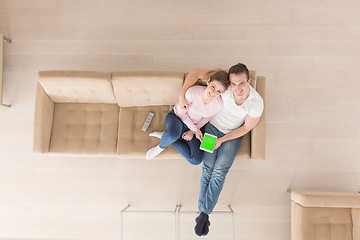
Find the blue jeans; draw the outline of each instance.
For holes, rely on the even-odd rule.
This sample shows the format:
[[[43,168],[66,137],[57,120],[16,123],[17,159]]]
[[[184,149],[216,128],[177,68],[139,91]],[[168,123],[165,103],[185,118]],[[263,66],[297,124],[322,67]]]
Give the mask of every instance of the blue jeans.
[[[200,192],[198,204],[199,211],[208,214],[212,212],[217,202],[225,181],[225,178],[229,170],[233,163],[241,141],[243,137],[239,137],[239,138],[228,141],[221,144],[219,148],[215,150],[211,153],[205,152],[203,158],[203,166],[202,175],[200,183]],[[224,136],[225,134],[221,132],[215,127],[211,124],[207,123],[205,127],[205,132],[212,134],[218,137]]]
[[[163,134],[160,141],[159,147],[164,148],[171,144],[188,162],[194,165],[199,165],[202,161],[203,155],[203,151],[199,149],[200,145],[200,141],[194,135],[191,141],[186,141],[181,138],[182,134],[189,130],[189,128],[182,121],[174,112],[174,109],[167,114],[165,119],[165,123],[167,130]]]

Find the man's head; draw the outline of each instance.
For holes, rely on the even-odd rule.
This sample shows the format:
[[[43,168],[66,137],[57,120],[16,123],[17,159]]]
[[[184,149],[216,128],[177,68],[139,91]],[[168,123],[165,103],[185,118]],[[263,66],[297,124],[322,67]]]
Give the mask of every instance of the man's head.
[[[235,96],[242,97],[247,91],[250,81],[249,71],[245,64],[241,64],[243,63],[238,63],[230,68],[229,70],[229,74],[230,86],[232,89]]]

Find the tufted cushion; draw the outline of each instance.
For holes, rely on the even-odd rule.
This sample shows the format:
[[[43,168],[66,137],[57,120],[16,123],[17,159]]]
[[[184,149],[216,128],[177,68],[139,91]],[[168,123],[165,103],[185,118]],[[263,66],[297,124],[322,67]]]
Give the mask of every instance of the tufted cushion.
[[[95,104],[57,103],[55,104],[54,119],[50,148],[50,152],[57,153],[84,154],[88,154],[92,155],[96,154],[103,155],[115,155],[116,151],[119,109],[117,104]]]
[[[43,87],[45,91],[54,102],[59,103],[68,103],[72,102],[77,103],[116,103],[110,79],[111,75],[110,73],[106,73],[83,71],[41,71],[39,74],[38,80]]]
[[[119,128],[118,143],[117,154],[119,158],[145,158],[146,151],[150,148],[159,144],[160,140],[157,138],[147,136],[154,131],[163,131],[166,129],[165,124],[165,117],[171,110],[173,106],[153,106],[120,108],[119,117]],[[169,146],[158,156],[155,158],[161,158],[178,159],[183,157],[171,146]],[[155,113],[147,131],[143,132],[141,128],[147,117],[149,112]]]
[[[351,208],[330,208],[322,207],[316,208],[308,207],[304,207],[292,201],[292,239],[297,240],[320,240],[324,239],[339,240],[352,240],[352,230]]]
[[[120,107],[142,106],[157,105],[173,105],[178,101],[178,97],[181,91],[184,78],[184,72],[116,72],[112,74],[112,81],[114,92],[117,102]]]

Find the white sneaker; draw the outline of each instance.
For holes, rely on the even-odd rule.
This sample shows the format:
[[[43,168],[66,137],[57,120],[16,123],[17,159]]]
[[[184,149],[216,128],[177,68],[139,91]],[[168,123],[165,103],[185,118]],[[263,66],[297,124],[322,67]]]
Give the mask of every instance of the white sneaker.
[[[161,138],[163,134],[163,132],[153,132],[149,134],[149,136],[156,137],[160,139],[161,139]]]
[[[158,144],[157,146],[154,147],[149,149],[146,154],[146,160],[150,160],[154,158],[161,153],[164,149],[160,148]]]

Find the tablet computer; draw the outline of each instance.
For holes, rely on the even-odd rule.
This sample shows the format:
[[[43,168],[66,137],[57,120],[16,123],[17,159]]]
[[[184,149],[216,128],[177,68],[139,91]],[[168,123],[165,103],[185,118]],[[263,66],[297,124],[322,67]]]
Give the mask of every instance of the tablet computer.
[[[212,153],[214,149],[214,148],[217,138],[216,136],[206,133],[205,133],[203,137],[203,139],[201,143],[200,148],[201,150],[206,151]]]

